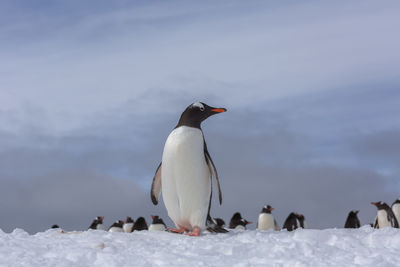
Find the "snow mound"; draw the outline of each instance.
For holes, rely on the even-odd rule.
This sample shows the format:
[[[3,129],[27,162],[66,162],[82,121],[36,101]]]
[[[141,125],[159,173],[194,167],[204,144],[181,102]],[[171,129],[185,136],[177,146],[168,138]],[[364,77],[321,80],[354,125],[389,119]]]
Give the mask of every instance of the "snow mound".
[[[255,230],[239,231],[231,231],[226,234],[205,234],[197,238],[164,232],[153,232],[145,231],[128,234],[91,230],[83,232],[77,232],[61,233],[56,229],[31,235],[20,229],[16,229],[12,233],[7,234],[0,230],[0,266],[136,266],[252,266],[256,265],[271,266],[400,266],[400,230],[392,228],[379,229],[373,229],[367,226],[357,229],[329,229],[323,230],[301,229],[292,232],[282,231],[259,231]]]

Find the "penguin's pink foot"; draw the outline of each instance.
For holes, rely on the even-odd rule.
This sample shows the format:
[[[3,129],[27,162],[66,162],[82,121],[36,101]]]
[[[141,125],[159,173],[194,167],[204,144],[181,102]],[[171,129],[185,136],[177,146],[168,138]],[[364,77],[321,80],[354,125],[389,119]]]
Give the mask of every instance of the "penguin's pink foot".
[[[192,231],[191,233],[184,233],[187,235],[192,236],[196,236],[196,237],[200,236],[201,229],[199,228],[201,227],[195,226]]]
[[[166,229],[170,232],[175,233],[180,233],[180,234],[185,232],[187,230],[182,227],[179,228],[170,228]]]

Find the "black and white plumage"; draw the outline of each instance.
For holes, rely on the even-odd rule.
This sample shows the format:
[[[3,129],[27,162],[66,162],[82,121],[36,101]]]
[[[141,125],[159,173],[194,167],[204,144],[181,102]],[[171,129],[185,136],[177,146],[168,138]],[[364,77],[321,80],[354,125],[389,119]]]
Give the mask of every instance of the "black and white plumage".
[[[232,229],[246,230],[246,227],[247,225],[253,223],[249,221],[248,221],[243,218],[239,212],[235,212],[230,221],[229,228]]]
[[[220,227],[225,227],[225,221],[223,219],[219,218],[213,218],[214,222]]]
[[[345,223],[344,228],[360,228],[361,224],[360,225],[360,221],[357,215],[359,211],[357,210],[354,210],[350,211],[347,218]]]
[[[137,231],[148,230],[148,226],[146,220],[145,221],[144,217],[139,217],[135,222],[133,227],[133,231]]]
[[[134,230],[133,229],[134,222],[132,218],[128,216],[124,222],[123,224],[123,228],[124,232],[129,233],[130,233]]]
[[[305,219],[304,215],[291,212],[285,221],[282,228],[285,229],[289,230],[287,231],[292,231],[298,228],[306,228]]]
[[[400,198],[399,198],[395,200],[392,205],[391,208],[400,226]]]
[[[271,205],[267,205],[263,207],[259,215],[257,225],[257,229],[260,230],[266,230],[273,229],[278,231],[280,229],[273,215],[272,216],[272,211],[275,209],[270,206]]]
[[[124,232],[123,227],[124,222],[122,220],[118,220],[115,222],[110,226],[108,231],[111,232]]]
[[[152,215],[152,222],[150,226],[149,227],[149,231],[165,231],[167,228],[163,220],[158,216],[154,215],[153,217]]]
[[[386,203],[382,201],[377,201],[379,202],[371,202],[371,204],[376,206],[377,208],[377,216],[374,224],[374,228],[379,228],[390,227],[399,228],[399,224],[392,210]]]
[[[219,202],[222,203],[222,196],[217,171],[208,151],[201,127],[201,123],[210,116],[227,111],[223,108],[214,108],[200,102],[196,102],[188,106],[182,114],[177,125],[167,138],[164,148],[162,160],[157,169],[154,177],[151,189],[151,197],[153,204],[157,204],[162,190],[164,203],[168,212],[168,215],[176,225],[178,231],[192,231],[194,235],[199,235],[200,231],[206,228],[212,232],[226,232],[226,230],[217,226],[210,216],[210,212],[212,189],[211,179],[214,178],[219,197]]]
[[[100,230],[104,230],[106,229],[104,225],[103,224],[104,217],[102,216],[99,216],[95,217],[95,218],[92,223],[89,227],[89,229]]]

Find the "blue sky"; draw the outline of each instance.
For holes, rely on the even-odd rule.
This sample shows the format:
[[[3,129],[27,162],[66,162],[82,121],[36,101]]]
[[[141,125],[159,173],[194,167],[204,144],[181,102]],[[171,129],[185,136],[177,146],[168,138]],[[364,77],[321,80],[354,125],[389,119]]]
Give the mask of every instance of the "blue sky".
[[[56,222],[70,229],[85,228],[93,216],[104,215],[109,222],[128,215],[135,217],[157,213],[166,216],[163,206],[152,207],[147,194],[153,173],[160,160],[164,141],[187,105],[198,100],[209,104],[228,108],[228,112],[205,122],[203,127],[211,154],[217,165],[225,198],[222,207],[213,207],[213,213],[227,220],[237,210],[254,221],[263,204],[272,204],[280,223],[292,211],[303,212],[313,228],[341,227],[349,210],[359,208],[363,224],[372,221],[375,211],[369,202],[380,200],[390,203],[400,195],[399,170],[399,130],[400,40],[398,36],[400,4],[395,1],[351,1],[320,2],[316,1],[218,1],[168,1],[116,1],[111,4],[107,1],[1,1],[0,6],[0,178],[0,211],[6,219],[0,222],[0,228],[9,231],[18,226],[33,232],[43,229]]]

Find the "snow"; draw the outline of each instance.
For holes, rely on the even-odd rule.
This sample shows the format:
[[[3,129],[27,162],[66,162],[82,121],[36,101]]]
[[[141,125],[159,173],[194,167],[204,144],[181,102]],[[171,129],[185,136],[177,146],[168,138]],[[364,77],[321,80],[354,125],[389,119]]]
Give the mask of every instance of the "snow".
[[[270,266],[400,266],[400,230],[392,228],[374,229],[368,226],[357,229],[327,229],[323,230],[301,229],[291,232],[284,231],[232,230],[226,234],[204,234],[198,238],[158,231],[145,231],[129,233],[116,233],[94,230],[79,232],[60,233],[60,230],[54,229],[32,235],[20,229],[16,229],[11,233],[5,233],[0,230],[0,266],[142,266],[253,266],[257,265]]]

